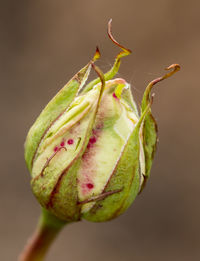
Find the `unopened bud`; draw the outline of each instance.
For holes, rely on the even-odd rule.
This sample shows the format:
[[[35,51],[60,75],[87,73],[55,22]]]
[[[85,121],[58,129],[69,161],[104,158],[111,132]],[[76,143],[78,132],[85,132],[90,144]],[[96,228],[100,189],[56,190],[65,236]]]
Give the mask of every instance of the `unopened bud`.
[[[151,112],[152,97],[150,93],[154,84],[168,77],[179,69],[179,65],[172,65],[167,69],[173,69],[173,71],[151,82],[146,88],[142,102],[141,112],[139,114],[131,92],[130,86],[124,79],[118,78],[112,79],[117,72],[122,57],[128,55],[130,51],[118,43],[111,34],[111,21],[108,32],[112,41],[123,50],[117,56],[114,64],[110,71],[104,75],[98,67],[94,65],[95,60],[99,58],[100,54],[98,48],[93,59],[70,80],[47,105],[29,131],[25,146],[25,157],[27,165],[32,177],[31,184],[33,192],[42,207],[49,211],[61,220],[70,221],[76,221],[83,218],[92,221],[104,221],[109,220],[123,213],[131,204],[143,187],[149,175],[155,151],[157,139],[157,127]],[[90,83],[84,86],[92,66],[99,77]]]

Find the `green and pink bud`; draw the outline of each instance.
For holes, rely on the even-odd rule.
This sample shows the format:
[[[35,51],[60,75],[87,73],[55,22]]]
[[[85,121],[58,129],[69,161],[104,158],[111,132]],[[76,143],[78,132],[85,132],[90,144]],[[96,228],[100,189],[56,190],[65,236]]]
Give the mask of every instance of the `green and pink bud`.
[[[172,65],[166,69],[174,69],[164,76],[152,81],[146,88],[141,105],[140,114],[133,99],[130,86],[124,79],[118,78],[112,79],[118,71],[122,57],[128,55],[131,51],[119,44],[113,37],[111,33],[111,21],[108,28],[108,34],[112,41],[123,50],[116,57],[113,67],[105,75],[94,63],[100,56],[98,48],[93,59],[70,80],[46,106],[28,133],[25,145],[25,159],[32,178],[31,185],[33,192],[41,206],[59,219],[69,222],[84,219],[97,222],[111,220],[124,212],[132,203],[145,184],[149,175],[156,147],[157,137],[157,126],[151,112],[152,97],[151,90],[156,83],[170,76],[180,68],[177,64]],[[86,81],[92,67],[99,77],[85,86]]]

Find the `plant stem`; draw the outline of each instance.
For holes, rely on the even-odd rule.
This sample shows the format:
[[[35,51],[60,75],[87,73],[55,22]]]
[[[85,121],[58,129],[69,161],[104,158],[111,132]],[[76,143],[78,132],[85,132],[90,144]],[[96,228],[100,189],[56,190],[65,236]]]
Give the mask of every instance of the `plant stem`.
[[[41,217],[39,221],[38,226],[35,232],[32,237],[28,242],[26,246],[23,251],[19,257],[18,261],[40,261],[44,260],[45,255],[50,246],[60,231],[66,223],[66,222],[62,221],[58,219],[47,211],[43,209]]]

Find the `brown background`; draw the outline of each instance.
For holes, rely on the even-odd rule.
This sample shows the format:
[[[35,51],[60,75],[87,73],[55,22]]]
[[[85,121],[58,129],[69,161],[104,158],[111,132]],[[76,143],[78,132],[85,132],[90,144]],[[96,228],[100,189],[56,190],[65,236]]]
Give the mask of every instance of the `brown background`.
[[[55,0],[0,1],[0,41],[1,131],[1,147],[0,204],[1,208],[0,223],[0,261],[14,261],[34,228],[40,212],[39,206],[32,195],[29,184],[30,178],[23,159],[23,145],[27,131],[43,107],[60,88],[83,66],[89,61],[98,43],[102,53],[102,59],[98,64],[105,71],[109,68],[118,50],[109,40],[106,34],[106,29],[109,18],[113,17],[113,32],[117,39],[133,51],[132,55],[123,59],[119,75],[131,83],[136,101],[140,101],[145,87],[149,81],[163,74],[163,68],[172,63],[180,63],[182,67],[181,71],[155,88],[155,96],[153,110],[159,125],[159,145],[148,186],[124,215],[111,222],[99,224],[84,222],[73,224],[64,229],[50,251],[47,260],[51,261],[55,260],[98,261],[102,260],[129,261],[133,260],[142,261],[177,261],[200,260],[200,247],[199,172],[199,108],[200,88],[199,84],[200,68],[200,34],[199,1],[167,0],[115,0],[67,1]]]

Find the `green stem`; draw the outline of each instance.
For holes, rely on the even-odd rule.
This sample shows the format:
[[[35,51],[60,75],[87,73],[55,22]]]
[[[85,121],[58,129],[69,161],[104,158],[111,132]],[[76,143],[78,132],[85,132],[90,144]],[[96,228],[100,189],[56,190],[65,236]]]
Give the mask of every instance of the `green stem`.
[[[43,209],[41,217],[39,221],[38,226],[35,232],[32,237],[28,242],[22,253],[19,258],[18,261],[40,261],[44,260],[45,255],[47,252],[50,246],[60,231],[66,223],[66,222],[62,221],[58,219],[47,211]]]

